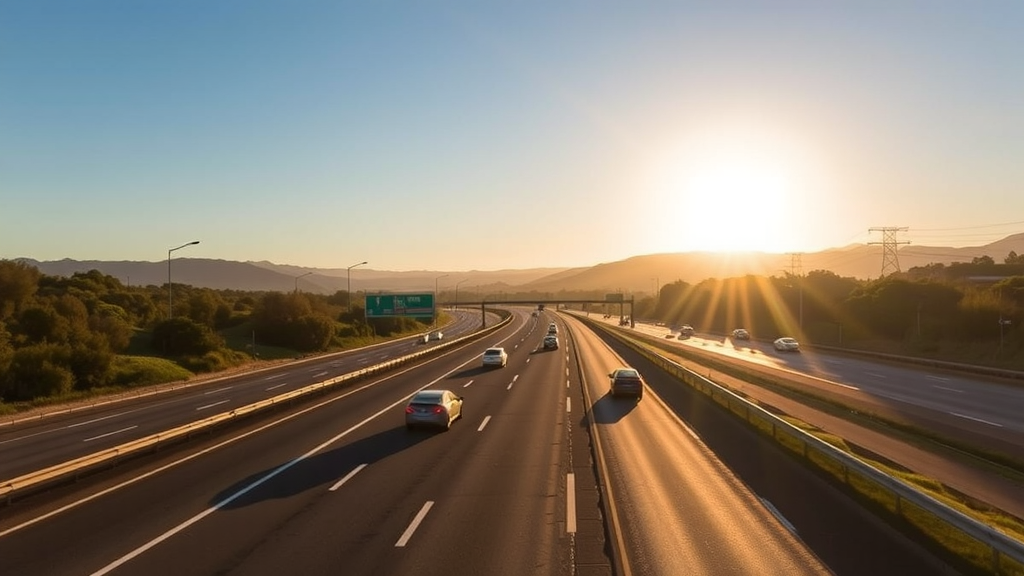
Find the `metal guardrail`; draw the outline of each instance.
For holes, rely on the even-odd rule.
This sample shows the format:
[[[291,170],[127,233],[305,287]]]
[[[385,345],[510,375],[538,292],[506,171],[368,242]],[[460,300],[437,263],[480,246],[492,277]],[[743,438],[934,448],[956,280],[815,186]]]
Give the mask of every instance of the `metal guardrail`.
[[[1024,575],[1024,543],[963,513],[802,430],[708,379],[656,353],[614,329],[577,315],[575,317],[612,335],[669,374],[704,394],[779,443],[802,456],[804,460],[828,473],[853,490],[877,501],[879,492],[883,495],[883,504],[889,512],[919,528],[930,518],[940,521],[948,528],[941,536],[930,530],[925,531],[928,535],[947,548],[955,551],[968,561],[998,575]]]
[[[0,481],[0,497],[10,502],[14,497],[96,469],[171,441],[184,438],[193,433],[221,424],[255,414],[300,397],[392,370],[398,367],[439,353],[445,350],[483,337],[504,326],[511,321],[511,314],[501,310],[494,311],[505,316],[500,322],[477,332],[436,345],[427,349],[319,382],[241,407],[122,444],[8,480]]]

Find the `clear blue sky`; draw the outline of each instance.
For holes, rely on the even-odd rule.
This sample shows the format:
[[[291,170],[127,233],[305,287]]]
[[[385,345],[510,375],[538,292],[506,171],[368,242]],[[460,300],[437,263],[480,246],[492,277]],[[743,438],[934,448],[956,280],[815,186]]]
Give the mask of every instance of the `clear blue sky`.
[[[343,267],[366,259],[375,270],[459,270],[591,265],[642,254],[712,249],[795,252],[882,239],[870,226],[909,226],[900,239],[926,245],[978,245],[1024,230],[1024,1],[971,2],[942,0],[829,2],[386,1],[0,0],[0,258],[162,261],[170,247],[201,240],[175,256],[264,261],[315,267]]]

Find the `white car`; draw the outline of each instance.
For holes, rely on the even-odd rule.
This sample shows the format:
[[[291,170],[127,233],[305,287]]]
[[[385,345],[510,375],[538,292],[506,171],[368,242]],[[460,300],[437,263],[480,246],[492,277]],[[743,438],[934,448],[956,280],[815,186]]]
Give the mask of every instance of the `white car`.
[[[490,367],[494,366],[501,367],[506,367],[508,356],[503,347],[492,347],[485,350],[482,356],[482,365],[485,367]]]
[[[800,347],[799,342],[793,338],[789,337],[782,337],[775,340],[773,344],[776,350],[782,352],[790,351],[795,352],[800,352]]]
[[[429,336],[430,340],[442,340],[443,336],[443,333],[439,330],[431,332]]]

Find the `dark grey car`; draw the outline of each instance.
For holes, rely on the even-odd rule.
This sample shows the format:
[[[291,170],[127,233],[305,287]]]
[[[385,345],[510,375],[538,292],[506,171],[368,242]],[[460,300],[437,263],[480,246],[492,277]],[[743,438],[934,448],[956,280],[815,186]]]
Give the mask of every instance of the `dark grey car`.
[[[615,370],[609,374],[611,381],[610,393],[614,397],[628,395],[641,399],[643,395],[645,385],[642,377],[636,369],[627,367],[623,367]]]

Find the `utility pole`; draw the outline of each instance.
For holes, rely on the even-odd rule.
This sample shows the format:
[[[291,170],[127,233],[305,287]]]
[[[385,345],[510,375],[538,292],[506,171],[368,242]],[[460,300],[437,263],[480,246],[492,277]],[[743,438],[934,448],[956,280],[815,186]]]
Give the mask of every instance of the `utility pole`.
[[[796,277],[798,286],[799,298],[799,327],[802,332],[803,328],[803,309],[802,264],[802,252],[789,253],[791,259],[790,266],[790,274]]]
[[[910,229],[907,227],[871,227],[868,232],[882,232],[883,236],[882,242],[869,242],[868,245],[876,245],[881,244],[883,247],[883,258],[881,272],[881,277],[885,277],[890,273],[901,271],[898,259],[898,249],[899,245],[910,244],[910,241],[898,241],[896,235],[900,232],[905,232]]]

